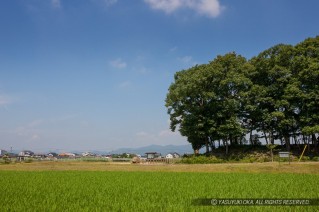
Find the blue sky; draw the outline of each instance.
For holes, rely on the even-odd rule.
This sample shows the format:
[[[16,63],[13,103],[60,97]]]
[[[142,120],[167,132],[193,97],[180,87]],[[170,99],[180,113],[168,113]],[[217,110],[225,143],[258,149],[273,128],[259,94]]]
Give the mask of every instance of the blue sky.
[[[186,138],[169,131],[169,119],[164,104],[168,87],[173,81],[173,75],[177,71],[213,60],[218,55],[233,51],[249,58],[278,43],[295,44],[309,37],[313,37],[319,34],[319,1],[313,0],[133,0],[0,0],[0,149],[15,150],[30,149],[36,151],[58,150],[63,151],[73,150],[82,151],[99,150],[108,151],[123,147],[138,147],[153,144],[165,145],[170,144],[180,145],[187,144]]]

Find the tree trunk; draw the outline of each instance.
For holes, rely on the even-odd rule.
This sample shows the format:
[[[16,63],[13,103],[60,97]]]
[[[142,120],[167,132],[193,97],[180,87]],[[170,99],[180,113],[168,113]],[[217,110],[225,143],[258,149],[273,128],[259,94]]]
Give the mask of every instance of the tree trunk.
[[[250,143],[253,147],[252,134],[252,128],[250,131],[249,140]]]
[[[205,140],[206,151],[206,155],[210,154],[209,153],[209,139],[207,136]]]
[[[194,149],[194,155],[198,155],[199,153],[199,149]]]
[[[268,139],[268,138],[265,132],[263,131],[264,136],[267,146],[269,144]]]
[[[228,149],[229,147],[227,139],[225,140],[226,146],[226,155],[228,155],[229,150]]]
[[[271,132],[269,134],[270,138],[270,142],[273,146],[274,144],[274,137],[273,132]]]
[[[285,135],[284,137],[286,145],[287,152],[288,151],[290,151],[290,136],[289,135]]]
[[[314,144],[314,148],[315,152],[318,152],[317,148],[318,144],[316,137],[316,135],[314,134],[312,134],[312,143]]]

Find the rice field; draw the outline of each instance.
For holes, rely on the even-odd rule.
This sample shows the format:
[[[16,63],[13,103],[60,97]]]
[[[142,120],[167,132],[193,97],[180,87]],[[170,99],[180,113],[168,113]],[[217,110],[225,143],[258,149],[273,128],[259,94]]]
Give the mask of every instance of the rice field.
[[[0,171],[0,211],[318,211],[319,206],[201,206],[193,204],[193,200],[199,198],[319,198],[319,190],[318,186],[319,174],[272,173],[214,173],[192,172],[169,172],[153,171],[147,172],[133,171],[19,171]]]

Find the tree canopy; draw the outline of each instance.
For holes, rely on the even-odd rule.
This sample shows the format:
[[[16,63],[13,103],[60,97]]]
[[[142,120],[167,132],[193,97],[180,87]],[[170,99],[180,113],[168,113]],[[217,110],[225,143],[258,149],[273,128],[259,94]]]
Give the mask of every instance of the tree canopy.
[[[197,65],[188,69],[177,72],[174,77],[174,82],[170,85],[166,100],[166,105],[171,122],[171,130],[178,130],[192,145],[193,149],[197,150],[206,145],[206,151],[215,147],[215,142],[222,142],[228,153],[228,146],[242,144],[245,140],[246,135],[250,134],[250,145],[256,145],[252,132],[257,132],[264,137],[267,144],[274,144],[274,140],[280,140],[289,149],[292,138],[296,140],[301,137],[303,141],[311,141],[316,144],[316,136],[319,132],[319,36],[313,38],[309,38],[294,46],[281,44],[272,47],[262,52],[249,60],[244,57],[233,52],[217,57],[207,64]]]

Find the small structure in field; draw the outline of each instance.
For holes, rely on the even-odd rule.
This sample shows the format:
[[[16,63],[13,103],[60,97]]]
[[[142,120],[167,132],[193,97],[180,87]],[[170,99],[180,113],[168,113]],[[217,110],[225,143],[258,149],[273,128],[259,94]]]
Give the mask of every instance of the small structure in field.
[[[82,153],[82,156],[85,157],[94,157],[97,155],[95,153],[89,152],[86,152]]]
[[[161,154],[156,152],[146,152],[148,153],[144,153],[146,154],[146,158],[149,159],[153,159],[162,157],[161,156]]]
[[[17,158],[19,162],[20,161],[25,160],[27,158],[31,158],[34,154],[35,153],[29,150],[25,150],[23,151],[22,151],[19,153]]]
[[[23,150],[25,151],[21,151],[18,155],[18,156],[25,157],[30,157],[34,155],[34,152],[33,152],[29,150]]]
[[[76,155],[74,153],[70,153],[67,152],[63,153],[62,153],[58,155],[60,158],[75,158]]]
[[[132,163],[140,163],[141,161],[140,157],[135,156],[135,157],[132,158]]]

